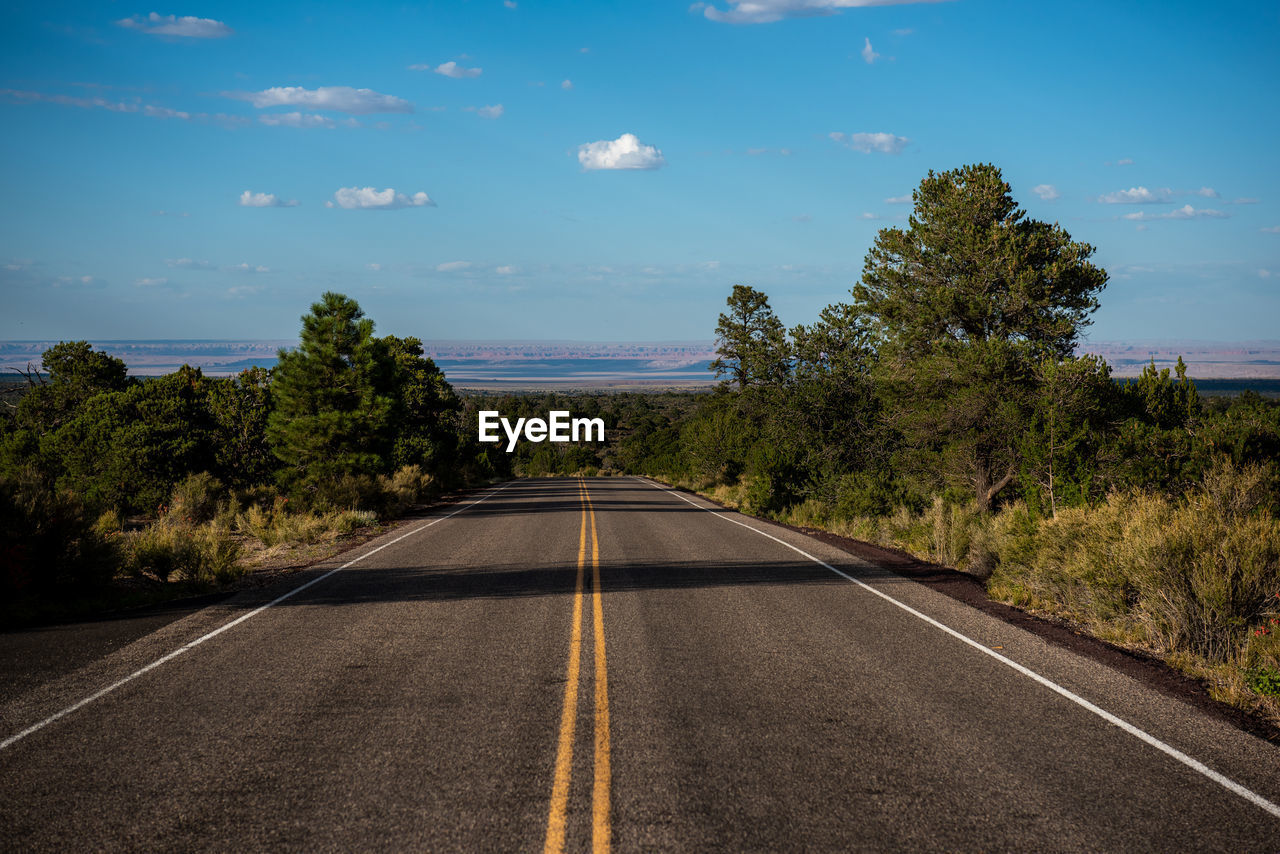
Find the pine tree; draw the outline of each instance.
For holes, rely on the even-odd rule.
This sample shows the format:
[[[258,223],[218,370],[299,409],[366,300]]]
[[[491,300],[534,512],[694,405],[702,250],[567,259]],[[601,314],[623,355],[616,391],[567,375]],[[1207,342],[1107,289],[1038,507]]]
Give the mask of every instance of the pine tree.
[[[387,470],[392,439],[388,429],[394,406],[392,394],[393,364],[386,347],[373,334],[374,326],[355,301],[339,293],[326,292],[303,318],[300,346],[294,351],[281,350],[270,390],[276,405],[268,421],[267,436],[274,453],[286,466],[283,476],[286,481],[310,486],[350,474],[372,474]]]
[[[741,392],[749,387],[779,383],[786,377],[789,359],[785,328],[769,306],[767,295],[749,286],[736,284],[727,300],[729,312],[720,314],[716,330],[717,357],[709,367],[719,376],[729,375]]]

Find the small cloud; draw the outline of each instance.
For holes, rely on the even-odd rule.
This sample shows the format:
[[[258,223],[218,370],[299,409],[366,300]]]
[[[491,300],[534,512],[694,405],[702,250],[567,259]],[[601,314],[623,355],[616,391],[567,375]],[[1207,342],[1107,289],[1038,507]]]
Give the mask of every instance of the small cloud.
[[[51,284],[54,288],[63,289],[96,289],[104,287],[106,283],[102,280],[96,277],[89,275],[81,276],[64,276],[58,277],[52,280]]]
[[[564,79],[559,86],[563,90],[569,90],[573,89],[573,84],[570,79]]]
[[[696,2],[690,7],[690,11],[702,11],[706,18],[718,22],[736,24],[759,24],[775,22],[784,18],[814,17],[838,14],[841,9],[874,5],[897,5],[921,2],[939,2],[939,0],[726,0],[729,8],[723,10],[709,3]]]
[[[582,47],[578,50],[581,54],[585,54],[589,53],[591,49],[588,47]]]
[[[911,194],[907,194],[899,196],[887,198],[883,201],[887,204],[910,204],[913,202],[913,198]]]
[[[1253,197],[1240,197],[1231,201],[1230,204],[1236,205],[1259,204],[1260,199]]]
[[[231,35],[234,31],[223,22],[211,19],[188,16],[179,17],[172,15],[162,16],[153,12],[148,17],[137,15],[115,21],[118,26],[158,36],[194,38],[221,38]]]
[[[250,296],[259,293],[262,289],[262,285],[237,285],[228,289],[227,292],[230,296],[237,297],[241,297]]]
[[[792,217],[793,221],[804,224],[810,223],[812,220],[812,216],[808,214],[800,214]]]
[[[1136,226],[1136,231],[1143,232],[1148,230],[1149,226],[1145,224],[1140,224]]]
[[[283,200],[274,194],[266,193],[254,193],[246,189],[239,197],[239,205],[247,207],[293,207],[299,204],[297,200]]]
[[[1060,194],[1054,186],[1050,184],[1042,184],[1034,187],[1033,191],[1041,200],[1050,201],[1060,198]]]
[[[504,114],[505,110],[502,104],[484,106],[463,108],[467,111],[474,112],[482,118],[489,119],[495,119],[499,118]]]
[[[1219,192],[1212,188],[1204,186],[1194,192],[1194,194],[1202,197],[1215,199],[1220,198]]]
[[[769,152],[769,148],[746,148],[746,154],[750,156],[758,156],[766,154]]]
[[[217,269],[215,265],[207,261],[200,261],[187,258],[180,258],[176,259],[166,259],[166,265],[172,268],[182,269],[203,270],[212,270]]]
[[[846,134],[838,132],[833,132],[828,135],[833,140],[851,149],[865,153],[877,152],[898,155],[910,141],[908,138],[882,132],[872,133],[860,133]]]
[[[376,272],[382,270],[382,264],[375,262],[371,262],[366,265],[366,269]]]
[[[913,34],[914,30],[910,28],[901,28],[899,29],[895,29],[891,31],[893,35],[900,37],[908,36]]]
[[[453,61],[449,61],[434,67],[427,65],[410,65],[410,70],[428,71],[455,79],[477,78],[484,72],[481,67],[466,68]]]
[[[1272,271],[1264,268],[1260,268],[1256,271],[1259,278],[1267,279],[1272,277],[1273,275]]]
[[[224,268],[228,271],[232,272],[250,274],[267,273],[271,272],[270,268],[262,265],[251,265],[247,263],[241,263]]]
[[[345,209],[391,210],[411,207],[436,206],[424,191],[412,195],[396,192],[393,187],[379,191],[371,187],[358,188],[351,187],[338,189],[334,194],[334,200],[325,203],[327,207],[339,207]]]
[[[503,0],[504,6],[509,9],[513,9],[517,8],[517,4],[516,0]]]
[[[1221,211],[1210,209],[1195,209],[1189,204],[1170,212],[1162,214],[1149,214],[1145,212],[1139,212],[1124,215],[1124,219],[1135,221],[1164,220],[1186,220],[1200,218],[1227,218],[1231,215]]]
[[[187,218],[191,215],[187,212],[175,212],[163,210],[158,210],[153,212],[154,216],[169,217]]]
[[[437,271],[446,273],[455,272],[459,272],[470,268],[473,264],[468,261],[454,261],[439,264],[435,267]]]
[[[1117,191],[1099,196],[1097,201],[1106,204],[1145,204],[1168,203],[1172,201],[1172,190],[1165,188],[1150,190],[1143,186],[1139,186],[1124,190]]]
[[[870,212],[863,212],[860,216],[861,219],[868,220],[874,220],[879,219],[878,215],[874,213]]]
[[[721,262],[717,260],[698,262],[697,266],[704,271],[715,271],[719,269],[721,265]]]
[[[301,128],[324,128],[331,129],[336,127],[337,123],[334,119],[314,113],[296,112],[266,114],[259,116],[259,121],[262,125]]]
[[[156,278],[139,278],[135,280],[135,286],[144,287],[157,287],[166,285],[169,281],[169,279],[165,277],[160,277]]]
[[[225,97],[248,101],[258,108],[281,106],[299,106],[311,109],[329,110],[361,115],[376,113],[412,113],[414,109],[412,103],[397,97],[380,93],[370,89],[359,89],[345,86],[321,87],[311,90],[301,87],[272,87],[258,92],[223,92]]]
[[[879,53],[875,52],[869,39],[866,37],[864,47],[861,51],[861,56],[867,64],[872,64],[880,57]]]
[[[654,170],[663,167],[666,162],[660,150],[653,146],[642,144],[634,134],[625,133],[615,140],[603,140],[579,146],[578,157],[584,171],[607,170]]]
[[[512,265],[504,265],[496,267],[495,272],[500,275],[513,275],[519,273],[519,268]]]
[[[1259,230],[1264,233],[1280,234],[1280,225],[1269,227],[1264,227]]]
[[[1122,158],[1114,162],[1110,161],[1106,161],[1103,165],[1110,166],[1122,166],[1133,165],[1134,160],[1130,158]]]

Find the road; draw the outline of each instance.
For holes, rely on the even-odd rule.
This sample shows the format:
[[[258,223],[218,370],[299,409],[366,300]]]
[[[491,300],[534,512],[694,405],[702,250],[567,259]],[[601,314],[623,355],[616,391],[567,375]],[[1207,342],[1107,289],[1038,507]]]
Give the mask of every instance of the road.
[[[635,478],[579,479],[522,480],[474,493],[273,588],[236,594],[41,681],[0,694],[0,842],[6,850],[784,851],[791,850],[1058,851],[1276,851],[1280,845],[1280,749],[1108,668],[816,540]]]

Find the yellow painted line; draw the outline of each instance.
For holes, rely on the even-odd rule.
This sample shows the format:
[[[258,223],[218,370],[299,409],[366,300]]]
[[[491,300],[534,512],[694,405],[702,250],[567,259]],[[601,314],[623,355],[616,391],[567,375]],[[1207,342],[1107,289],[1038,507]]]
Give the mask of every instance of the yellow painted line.
[[[593,821],[593,851],[597,854],[608,854],[611,846],[611,761],[610,718],[608,700],[606,652],[599,560],[599,548],[594,509],[584,481],[583,494],[590,513],[592,540],[592,561],[595,669],[595,755],[592,803]]]
[[[588,519],[591,535],[594,673],[594,770],[592,794],[592,850],[598,854],[608,854],[611,847],[611,751],[604,627],[599,560],[599,541],[594,510],[585,481],[578,481],[582,510],[568,669],[544,854],[562,854],[565,844],[569,795],[571,786],[574,738],[578,705],[582,633],[583,587],[586,562]]]
[[[583,577],[586,551],[587,509],[584,503],[582,515],[573,608],[569,658],[552,793],[544,850],[545,854],[560,854],[564,848],[567,808],[571,777],[574,734],[577,711],[580,667]]]

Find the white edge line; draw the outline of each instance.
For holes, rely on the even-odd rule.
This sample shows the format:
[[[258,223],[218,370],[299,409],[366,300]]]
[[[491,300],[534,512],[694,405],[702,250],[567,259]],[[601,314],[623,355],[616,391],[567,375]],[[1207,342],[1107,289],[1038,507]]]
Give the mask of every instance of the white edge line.
[[[635,478],[680,499],[692,506],[779,543],[851,582],[1009,667],[1089,711],[1183,764],[1280,819],[1280,806],[1208,767],[1199,761],[1043,676],[959,632],[795,546],[779,538],[746,523],[714,511],[722,508],[703,507],[676,491],[645,478]]]
[[[241,616],[176,649],[109,685],[0,742],[0,751],[47,726],[112,692],[135,679],[291,597],[339,572],[352,566],[380,551],[480,503],[509,486],[508,482],[472,502],[467,503],[452,512],[417,527],[293,589]]]

